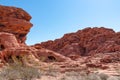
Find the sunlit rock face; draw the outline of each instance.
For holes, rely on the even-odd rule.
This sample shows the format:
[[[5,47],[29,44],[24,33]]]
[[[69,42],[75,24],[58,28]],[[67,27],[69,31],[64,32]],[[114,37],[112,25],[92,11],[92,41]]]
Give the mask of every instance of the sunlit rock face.
[[[18,42],[21,43],[25,43],[26,37],[27,34],[32,26],[32,24],[30,22],[31,17],[27,12],[20,8],[12,7],[4,6],[0,5],[0,32],[5,32],[14,34],[16,37]]]
[[[15,35],[11,34],[12,33],[0,32],[0,49],[1,51],[8,48],[19,47],[20,46],[19,43],[18,43],[16,38]]]

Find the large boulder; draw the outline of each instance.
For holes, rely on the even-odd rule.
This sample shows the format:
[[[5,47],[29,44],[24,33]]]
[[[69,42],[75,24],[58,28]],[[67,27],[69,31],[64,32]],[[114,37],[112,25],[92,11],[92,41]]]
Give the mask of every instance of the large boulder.
[[[27,34],[32,26],[32,24],[30,22],[31,16],[26,12],[22,9],[20,8],[12,7],[4,6],[0,5],[0,32],[4,32],[11,33],[15,35],[19,43],[25,43],[26,37]]]
[[[16,38],[15,35],[14,35],[10,33],[0,32],[0,51],[4,50],[5,49],[16,47],[19,47],[20,46],[19,43],[18,43]]]

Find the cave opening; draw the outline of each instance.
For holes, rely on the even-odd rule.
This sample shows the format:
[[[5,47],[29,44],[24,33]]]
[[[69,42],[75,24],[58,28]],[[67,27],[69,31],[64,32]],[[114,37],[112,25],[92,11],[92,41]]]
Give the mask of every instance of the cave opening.
[[[55,61],[57,59],[53,56],[48,56],[48,59],[51,61]]]

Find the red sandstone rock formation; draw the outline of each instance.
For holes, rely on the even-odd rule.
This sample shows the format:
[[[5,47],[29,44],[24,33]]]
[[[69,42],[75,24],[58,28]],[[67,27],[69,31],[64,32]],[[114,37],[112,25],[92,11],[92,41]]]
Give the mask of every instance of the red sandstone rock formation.
[[[71,59],[62,55],[58,53],[47,49],[41,48],[42,49],[37,49],[36,53],[34,50],[34,54],[36,57],[37,58],[42,61],[45,62],[55,62],[55,61],[59,62],[70,61]]]
[[[105,63],[115,63],[120,62],[120,53],[118,52],[114,53],[109,53],[108,55],[104,55],[102,59],[100,59],[100,62]]]
[[[0,5],[0,32],[4,32],[11,33],[15,35],[19,43],[25,43],[26,37],[26,35],[29,31],[32,25],[29,21],[30,21],[31,17],[29,14],[22,9],[20,8],[12,7],[4,6]]]
[[[119,32],[117,33],[115,32],[111,29],[109,29],[101,27],[102,28],[88,28],[81,30],[80,30],[75,33],[73,33],[65,34],[62,38],[58,39],[54,40],[56,41],[51,41],[43,42],[40,44],[36,44],[35,47],[36,45],[41,47],[41,46],[48,49],[55,51],[61,54],[67,56],[80,55],[84,56],[82,55],[92,55],[97,53],[101,53],[104,52],[102,53],[113,52],[120,51],[120,41],[119,36],[120,38],[120,34]]]
[[[31,59],[35,59],[30,61],[38,60],[37,61],[41,60],[41,57],[44,58],[44,61],[63,61],[70,60],[70,59],[57,53],[56,52],[45,49],[39,46],[39,49],[38,47],[34,47],[26,46],[28,45],[24,44],[26,39],[26,36],[30,29],[32,25],[29,21],[30,21],[31,17],[29,14],[22,9],[20,8],[4,6],[0,6],[0,58],[4,63],[9,62],[7,63],[15,62],[13,63],[18,63],[19,61],[23,63],[21,64],[28,64],[30,60]]]
[[[21,56],[21,54],[23,58],[23,55],[28,55],[29,51],[24,48],[22,48],[21,44],[25,44],[23,45],[25,46],[26,35],[29,31],[32,25],[29,21],[30,21],[31,17],[29,14],[22,9],[20,8],[12,7],[4,6],[0,5],[0,54],[1,52],[0,57],[4,62],[8,61],[8,59],[13,59],[14,62],[16,62],[16,60],[17,56]]]
[[[9,48],[20,47],[20,46],[16,39],[15,35],[11,34],[12,33],[0,32],[0,49],[1,51],[7,48]]]
[[[30,51],[26,49],[28,47],[21,47],[19,43],[18,43],[16,38],[15,35],[11,34],[12,33],[0,32],[0,57],[4,63],[7,62],[11,61],[12,59],[14,63],[15,62],[16,62],[17,57],[22,57],[26,55],[29,55],[30,53]]]
[[[60,72],[73,71],[82,71],[84,70],[88,72],[86,73],[92,72],[88,69],[94,68],[107,69],[111,67],[109,65],[113,65],[113,67],[119,68],[119,66],[114,66],[114,63],[119,64],[120,60],[120,32],[117,33],[115,32],[111,29],[103,28],[104,27],[98,28],[88,28],[81,30],[77,31],[76,33],[72,33],[66,34],[60,39],[56,39],[55,41],[49,41],[38,44],[32,46],[28,46],[25,44],[24,44],[26,39],[26,35],[29,31],[32,25],[29,21],[30,21],[31,18],[30,15],[23,10],[19,8],[3,6],[0,6],[0,61],[2,60],[3,63],[9,63],[7,64],[13,63],[31,66],[32,63],[36,65],[35,66],[39,64],[41,61],[44,62],[53,62],[52,65],[59,66],[58,70],[62,71]],[[1,63],[0,62],[0,67],[4,66]],[[91,55],[89,56],[83,56],[85,55]]]
[[[62,62],[60,61],[66,61],[71,59],[67,58],[66,57],[61,55],[57,53],[43,48],[39,48],[39,49],[35,47],[34,49],[34,47],[30,47],[26,45],[27,46],[23,45],[25,46],[20,46],[15,37],[13,34],[4,32],[0,32],[0,57],[4,63],[8,62],[12,62],[19,63],[17,62],[22,61],[23,64],[28,64],[27,60],[29,56],[30,55],[35,56],[34,58],[34,60],[36,56],[36,60],[37,59],[41,61],[43,61],[43,58],[45,62],[48,61],[46,62],[53,61],[58,61]]]

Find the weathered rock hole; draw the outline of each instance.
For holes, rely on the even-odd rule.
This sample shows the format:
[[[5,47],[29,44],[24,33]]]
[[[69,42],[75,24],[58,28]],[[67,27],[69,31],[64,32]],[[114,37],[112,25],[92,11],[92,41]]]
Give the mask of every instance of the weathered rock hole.
[[[22,57],[21,56],[17,56],[15,57],[19,60],[21,60]]]
[[[53,56],[48,56],[48,59],[51,61],[55,61],[57,59]]]
[[[0,51],[4,50],[5,49],[4,45],[0,44]]]

